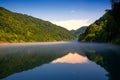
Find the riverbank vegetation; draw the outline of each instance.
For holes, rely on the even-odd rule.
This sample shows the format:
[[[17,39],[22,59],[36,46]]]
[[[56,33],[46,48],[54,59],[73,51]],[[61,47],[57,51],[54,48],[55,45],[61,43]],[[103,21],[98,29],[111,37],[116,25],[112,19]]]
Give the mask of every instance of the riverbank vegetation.
[[[85,34],[84,32],[81,36],[80,34],[79,41],[88,42],[107,42],[111,43],[120,44],[120,2],[117,3],[115,3],[111,10],[106,10],[106,12],[101,18],[97,20],[86,29]]]
[[[0,43],[8,42],[12,43],[15,42],[13,43],[20,42],[37,42],[54,41],[63,41],[70,40],[74,39],[74,37],[72,33],[66,29],[51,23],[52,22],[45,21],[28,15],[19,13],[12,12],[2,7],[0,7]]]

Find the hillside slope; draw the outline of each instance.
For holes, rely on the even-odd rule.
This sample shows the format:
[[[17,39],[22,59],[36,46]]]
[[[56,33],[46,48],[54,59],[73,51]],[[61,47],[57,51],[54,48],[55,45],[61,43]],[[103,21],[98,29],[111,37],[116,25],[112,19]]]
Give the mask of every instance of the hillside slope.
[[[106,42],[120,44],[120,3],[116,3],[113,8],[113,9],[107,11],[100,19],[96,21],[87,28],[86,32],[79,37],[79,41],[96,42]]]
[[[37,18],[35,18],[31,16],[29,16],[25,14],[23,14],[12,12],[2,7],[0,7],[0,42],[32,42],[49,41],[59,41],[70,40],[74,38],[74,36],[67,30],[59,26],[53,24],[47,21],[42,20]]]
[[[83,26],[78,29],[76,30],[71,30],[72,33],[78,37],[80,35],[84,33],[88,26]]]

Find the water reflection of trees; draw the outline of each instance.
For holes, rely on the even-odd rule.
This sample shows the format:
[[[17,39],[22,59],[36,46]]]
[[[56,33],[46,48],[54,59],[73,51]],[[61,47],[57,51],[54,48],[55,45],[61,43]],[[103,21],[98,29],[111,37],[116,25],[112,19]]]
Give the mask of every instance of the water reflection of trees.
[[[87,53],[86,54],[88,58],[96,63],[105,69],[109,72],[107,76],[109,77],[109,80],[120,80],[119,73],[120,75],[120,69],[119,71],[120,65],[120,56],[119,51],[117,52],[111,51],[113,50],[103,51],[96,51],[92,50],[94,51],[90,51]]]
[[[14,53],[8,54],[4,53],[0,53],[0,79],[8,76],[14,73],[20,72],[26,70],[31,69],[35,67],[39,66],[43,64],[48,63],[57,58],[60,57],[64,56],[65,54],[50,53],[46,54],[48,53],[39,54],[41,53],[33,53],[27,52],[29,53]]]

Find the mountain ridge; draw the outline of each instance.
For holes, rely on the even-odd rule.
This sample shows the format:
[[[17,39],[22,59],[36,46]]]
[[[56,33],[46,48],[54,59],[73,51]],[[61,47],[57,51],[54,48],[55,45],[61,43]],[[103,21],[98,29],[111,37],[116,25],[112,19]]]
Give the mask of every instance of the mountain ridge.
[[[70,40],[74,39],[74,36],[66,29],[60,26],[55,25],[48,21],[44,21],[44,20],[33,17],[25,14],[17,13],[10,11],[2,7],[0,7],[0,21],[1,19],[0,24],[0,42],[12,42],[10,43],[17,42],[41,42],[58,41],[63,41]]]
[[[72,34],[73,34],[78,37],[82,34],[84,33],[88,26],[83,26],[81,27],[76,30],[71,30]]]
[[[116,3],[115,3],[111,10],[107,10],[107,11],[101,18],[97,20],[87,28],[84,34],[83,34],[79,37],[79,41],[86,42],[102,42],[106,43],[105,42],[109,43],[120,44],[120,2]]]

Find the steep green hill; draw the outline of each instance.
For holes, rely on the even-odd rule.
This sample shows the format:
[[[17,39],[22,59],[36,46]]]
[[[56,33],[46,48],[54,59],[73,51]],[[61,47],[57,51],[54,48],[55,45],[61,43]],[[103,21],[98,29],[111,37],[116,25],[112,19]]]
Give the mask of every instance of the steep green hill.
[[[67,30],[59,26],[53,24],[47,21],[42,20],[31,16],[29,16],[25,14],[23,14],[12,12],[4,8],[0,7],[0,42],[32,42],[49,41],[59,41],[70,40],[74,38],[74,36]]]
[[[120,3],[115,3],[114,7],[110,10],[107,10],[107,11],[100,19],[96,21],[88,27],[86,31],[83,35],[79,37],[79,41],[83,41],[94,42],[106,42],[120,44]]]

